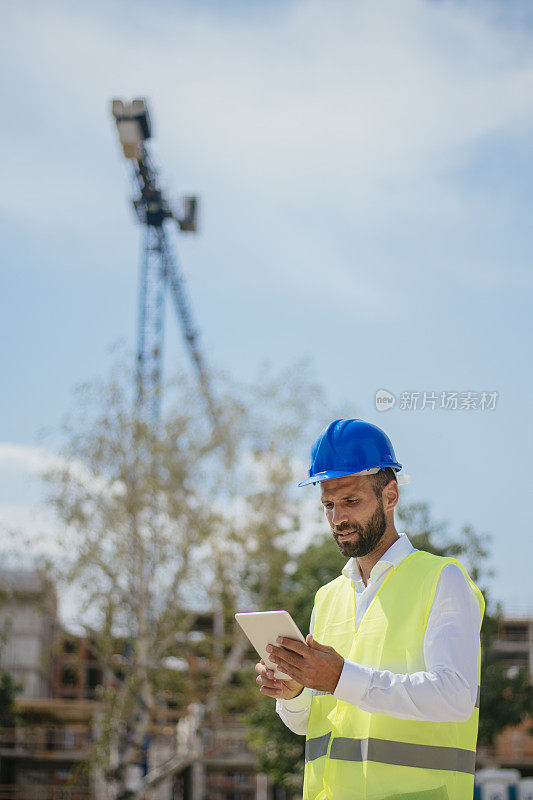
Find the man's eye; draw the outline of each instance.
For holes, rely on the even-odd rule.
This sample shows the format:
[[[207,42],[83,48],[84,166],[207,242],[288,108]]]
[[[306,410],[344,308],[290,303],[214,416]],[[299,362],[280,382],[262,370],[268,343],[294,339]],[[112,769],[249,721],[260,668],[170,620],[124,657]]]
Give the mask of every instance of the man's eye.
[[[347,501],[349,505],[350,504],[354,504],[360,501],[359,500],[358,498],[357,498],[353,498],[355,499],[350,499]]]

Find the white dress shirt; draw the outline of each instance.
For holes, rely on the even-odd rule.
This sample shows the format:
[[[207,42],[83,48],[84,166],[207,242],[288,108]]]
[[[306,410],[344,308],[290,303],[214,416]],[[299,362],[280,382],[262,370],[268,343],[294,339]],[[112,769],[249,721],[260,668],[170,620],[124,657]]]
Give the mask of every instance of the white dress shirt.
[[[456,564],[447,564],[441,572],[429,616],[425,634],[423,651],[426,671],[402,674],[367,667],[346,659],[333,696],[371,713],[379,713],[403,719],[438,721],[465,721],[469,719],[475,705],[478,691],[477,664],[480,642],[481,613],[477,599],[470,588],[462,571]],[[400,536],[372,568],[367,586],[364,585],[356,558],[351,558],[342,571],[355,584],[355,627],[357,631],[366,611],[389,570],[395,568],[415,549],[405,533]],[[285,724],[296,734],[306,734],[312,697],[316,690],[305,687],[297,698],[276,701],[276,710]],[[314,618],[312,613],[310,628],[313,632]]]

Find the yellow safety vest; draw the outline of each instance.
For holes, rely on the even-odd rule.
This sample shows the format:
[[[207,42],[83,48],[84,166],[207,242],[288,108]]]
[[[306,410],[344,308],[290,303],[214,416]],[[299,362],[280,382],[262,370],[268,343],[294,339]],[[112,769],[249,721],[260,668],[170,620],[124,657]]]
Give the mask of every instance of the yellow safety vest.
[[[478,657],[478,693],[475,707],[469,720],[464,722],[444,722],[403,720],[385,714],[369,713],[328,693],[313,695],[306,739],[306,757],[303,800],[472,800],[479,711],[479,693],[481,653]],[[459,561],[417,550],[389,571],[355,632],[355,591],[353,581],[342,575],[318,590],[315,601],[314,635],[319,643],[331,646],[345,658],[369,667],[400,673],[412,673],[426,670],[423,652],[424,635],[439,576],[445,565],[455,562],[461,568],[478,600],[482,619],[485,603],[481,593]]]

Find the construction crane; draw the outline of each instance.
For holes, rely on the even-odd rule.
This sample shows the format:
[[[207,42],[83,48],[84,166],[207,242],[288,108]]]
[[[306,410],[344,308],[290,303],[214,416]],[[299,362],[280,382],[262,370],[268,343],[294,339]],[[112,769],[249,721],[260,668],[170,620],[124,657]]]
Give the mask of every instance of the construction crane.
[[[146,142],[151,138],[151,122],[146,99],[135,99],[129,103],[116,98],[112,102],[112,112],[115,119],[124,156],[132,165],[136,193],[133,203],[138,219],[145,229],[145,245],[141,268],[137,352],[137,399],[139,414],[147,423],[156,424],[160,418],[165,295],[166,291],[170,292],[189,353],[191,357],[210,416],[216,428],[215,406],[205,363],[201,353],[182,274],[172,250],[165,225],[169,219],[183,232],[197,232],[198,199],[194,196],[183,197],[179,208],[173,209],[158,182],[158,174],[152,163]]]
[[[145,239],[140,278],[136,378],[138,416],[157,436],[161,410],[165,296],[170,293],[186,344],[212,424],[212,432],[218,435],[219,425],[207,369],[201,352],[182,273],[171,248],[168,226],[169,222],[176,225],[181,232],[197,232],[198,199],[194,196],[183,196],[178,207],[173,207],[160,186],[157,171],[152,162],[147,143],[151,138],[151,122],[146,99],[135,99],[130,102],[115,98],[112,102],[112,110],[124,156],[131,163],[134,185],[133,205],[138,219],[144,229]],[[178,753],[171,763],[146,775],[147,767],[138,765],[141,780],[153,785],[177,770],[189,765],[194,758],[194,753]],[[146,578],[145,585],[149,586],[153,566],[157,561],[157,539],[153,537],[147,541],[142,569]],[[154,529],[158,513],[158,498],[155,490],[148,511]],[[147,620],[151,626],[155,621],[153,592],[148,591]],[[132,564],[137,563],[138,556],[135,537],[131,536],[130,555]],[[223,612],[219,608],[215,611],[217,631],[223,631]],[[133,596],[138,590],[136,572],[131,570],[130,589]],[[147,459],[153,458],[142,438],[139,452]],[[131,731],[127,729],[124,735],[124,746],[132,747]],[[141,479],[134,467],[131,476],[132,485],[136,487]],[[138,711],[144,700],[138,696]]]

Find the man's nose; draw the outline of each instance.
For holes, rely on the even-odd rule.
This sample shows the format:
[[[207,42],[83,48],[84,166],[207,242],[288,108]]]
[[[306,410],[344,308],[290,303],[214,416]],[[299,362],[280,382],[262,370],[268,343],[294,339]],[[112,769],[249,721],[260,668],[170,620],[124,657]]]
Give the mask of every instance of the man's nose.
[[[334,505],[333,508],[331,518],[331,525],[336,526],[340,525],[343,523],[348,521],[348,517],[346,511],[346,509],[341,506]]]

